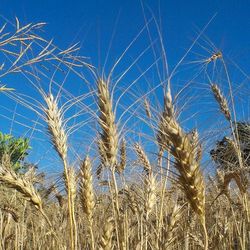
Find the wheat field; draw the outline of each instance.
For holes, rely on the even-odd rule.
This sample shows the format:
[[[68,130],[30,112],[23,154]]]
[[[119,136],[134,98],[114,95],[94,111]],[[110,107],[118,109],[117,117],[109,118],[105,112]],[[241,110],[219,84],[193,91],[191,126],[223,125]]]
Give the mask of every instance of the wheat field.
[[[248,250],[250,245],[249,185],[250,127],[247,111],[242,115],[247,96],[249,77],[240,87],[235,85],[231,77],[231,70],[223,53],[212,45],[203,56],[197,59],[194,55],[199,39],[204,39],[205,28],[201,30],[179,62],[170,71],[160,31],[158,33],[157,45],[152,41],[139,52],[132,62],[120,69],[126,54],[143,32],[149,33],[148,24],[158,25],[151,19],[118,57],[108,71],[93,64],[87,56],[82,54],[78,43],[62,50],[51,40],[47,40],[40,31],[45,27],[45,23],[31,23],[23,25],[16,17],[15,22],[3,24],[0,30],[1,71],[0,100],[8,100],[11,106],[1,103],[1,124],[9,124],[6,130],[15,132],[15,128],[19,128],[18,144],[11,144],[15,138],[11,133],[0,133],[0,249],[51,249],[55,250],[72,249],[125,249],[129,250],[166,249],[174,250],[213,249],[224,250],[237,249]],[[150,50],[152,61],[142,70],[135,66]],[[185,85],[177,81],[183,66],[189,73]],[[155,78],[146,75],[152,68],[155,73]],[[13,80],[20,81],[19,85],[14,85]],[[16,154],[26,144],[25,150]],[[142,81],[144,88],[137,86]]]

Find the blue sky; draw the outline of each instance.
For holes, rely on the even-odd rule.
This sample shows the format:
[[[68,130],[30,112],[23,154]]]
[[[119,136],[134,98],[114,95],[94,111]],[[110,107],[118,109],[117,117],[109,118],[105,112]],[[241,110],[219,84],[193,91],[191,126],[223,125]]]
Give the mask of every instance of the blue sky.
[[[250,1],[217,0],[203,1],[178,1],[159,1],[153,0],[143,1],[144,12],[140,1],[134,0],[123,1],[119,0],[95,0],[61,1],[45,0],[41,1],[23,0],[1,0],[0,7],[0,14],[6,18],[13,21],[16,15],[23,24],[31,22],[46,22],[45,35],[48,39],[54,38],[54,43],[63,49],[75,42],[81,42],[82,47],[81,54],[91,58],[91,62],[96,66],[104,64],[106,56],[108,55],[106,69],[110,69],[114,62],[145,25],[144,13],[148,21],[153,15],[161,26],[161,30],[170,67],[171,69],[178,62],[197,36],[200,30],[215,16],[204,33],[223,53],[227,57],[238,64],[242,70],[249,73],[250,63],[249,53],[250,49]],[[133,61],[150,43],[147,32],[143,33],[137,40],[125,56],[123,62],[118,66],[117,75],[126,69]],[[152,53],[146,53],[138,63],[138,67],[134,67],[124,80],[131,81],[137,77],[140,70],[145,70],[155,60]],[[188,71],[182,71],[173,82],[177,87],[191,77]],[[196,52],[205,57],[210,53],[197,46],[186,61],[190,62],[196,58]],[[202,106],[198,106],[194,103],[189,112],[195,113],[199,108],[206,112],[214,108],[207,108],[206,98]],[[194,126],[200,123],[209,126],[209,117],[203,114],[203,118],[199,118],[189,125]],[[242,82],[246,77],[238,72],[233,72],[232,78]],[[148,90],[149,86],[142,85],[134,89],[135,94]],[[15,105],[4,99],[0,99],[0,105],[10,105],[11,109],[15,110]],[[10,124],[5,121],[0,124],[0,130],[8,131]],[[157,37],[155,27],[152,21],[150,29],[153,39]],[[205,37],[200,44],[211,49]],[[156,77],[153,72],[149,72],[148,79],[154,81]],[[76,92],[80,91],[79,85],[72,89],[69,84],[67,87]],[[21,134],[23,130],[16,126],[16,134]],[[22,107],[18,107],[18,113],[27,112]],[[22,90],[20,83],[17,90]],[[77,80],[72,76],[71,81]],[[196,91],[191,90],[193,96]],[[187,111],[186,116],[191,115]],[[146,128],[142,126],[142,130]]]
[[[96,52],[101,43],[102,48],[105,52],[110,42],[112,33],[117,19],[118,19],[116,34],[116,39],[112,47],[112,53],[117,53],[121,47],[127,46],[130,40],[141,28],[144,23],[143,14],[140,1],[134,0],[120,1],[122,0],[83,0],[61,1],[45,0],[41,1],[23,0],[1,0],[0,9],[0,14],[10,19],[14,16],[18,16],[23,22],[29,22],[44,21],[48,23],[48,27],[46,29],[48,36],[55,38],[55,42],[60,45],[67,45],[73,41],[83,41],[84,50],[94,58],[97,57]],[[195,26],[200,28],[206,24],[215,13],[217,13],[216,17],[209,27],[206,33],[218,46],[221,46],[229,52],[233,54],[234,59],[240,58],[242,54],[249,53],[250,33],[250,17],[249,19],[250,4],[250,0],[216,0],[200,1],[196,0],[184,1],[164,1],[151,0],[147,1],[143,1],[145,8],[149,7],[159,21],[161,18],[165,39],[166,37],[169,59],[175,62],[194,37]]]

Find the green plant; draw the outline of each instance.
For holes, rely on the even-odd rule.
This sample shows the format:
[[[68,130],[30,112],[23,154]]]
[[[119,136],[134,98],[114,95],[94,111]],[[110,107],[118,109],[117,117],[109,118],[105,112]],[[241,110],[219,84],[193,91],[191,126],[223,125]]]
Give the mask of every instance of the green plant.
[[[24,158],[28,155],[28,151],[30,148],[29,144],[29,140],[26,138],[21,138],[23,137],[16,138],[9,134],[5,134],[0,132],[0,160],[2,161],[4,157],[4,156],[8,155],[9,156],[9,160],[11,164],[13,170],[16,171],[24,170],[26,168],[26,164],[22,164]]]

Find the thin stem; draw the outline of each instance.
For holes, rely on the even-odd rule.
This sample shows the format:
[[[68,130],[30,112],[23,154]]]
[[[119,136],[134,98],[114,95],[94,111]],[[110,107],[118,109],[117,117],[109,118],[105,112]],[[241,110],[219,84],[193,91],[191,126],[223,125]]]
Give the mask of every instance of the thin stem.
[[[204,233],[204,250],[208,250],[208,236],[205,220],[205,218],[203,218],[202,223],[202,225]]]
[[[68,171],[67,163],[65,159],[63,160],[65,179],[67,188],[68,204],[68,210],[70,226],[70,234],[71,250],[73,250],[77,249],[77,242],[76,225],[74,211],[74,203],[73,198],[71,193],[69,176]]]
[[[89,220],[89,228],[91,239],[91,250],[94,250],[95,249],[95,245],[94,242],[95,244],[94,239],[93,228],[93,224],[92,220]]]

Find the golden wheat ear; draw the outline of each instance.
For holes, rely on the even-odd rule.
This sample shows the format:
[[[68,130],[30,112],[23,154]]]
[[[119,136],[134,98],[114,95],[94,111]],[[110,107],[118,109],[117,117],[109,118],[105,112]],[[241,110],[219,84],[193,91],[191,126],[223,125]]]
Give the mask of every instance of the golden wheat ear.
[[[165,236],[164,242],[164,246],[166,249],[171,246],[174,242],[175,238],[174,235],[177,230],[178,226],[178,222],[180,221],[182,213],[182,207],[177,204],[175,204],[173,208],[171,213],[167,215],[166,220],[166,226],[164,229],[164,238]]]
[[[58,101],[51,93],[43,96],[47,106],[44,110],[46,116],[46,120],[48,127],[48,131],[54,148],[63,162],[64,172],[63,174],[64,178],[65,186],[67,191],[68,205],[68,210],[70,229],[70,233],[71,249],[76,249],[77,243],[77,226],[75,218],[75,209],[76,187],[76,182],[75,173],[74,169],[69,167],[68,165],[67,152],[68,154],[67,135],[65,129],[65,124],[63,118],[63,109],[58,107]]]
[[[87,216],[89,221],[92,221],[93,217],[93,213],[95,205],[94,192],[92,184],[93,180],[92,174],[91,171],[91,162],[89,157],[87,156],[84,160],[81,166],[80,173],[81,173],[80,186],[80,195],[82,207],[84,212]]]
[[[112,168],[116,166],[117,162],[118,144],[118,138],[117,127],[115,121],[115,117],[114,113],[112,109],[112,101],[108,87],[108,84],[103,80],[99,78],[98,83],[98,96],[99,102],[98,104],[100,113],[99,118],[99,123],[102,130],[100,135],[99,146],[99,150],[102,162],[104,166],[108,166]]]
[[[11,169],[11,167],[5,167],[1,165],[0,166],[0,182],[1,182],[10,188],[11,188],[18,191],[18,192],[22,194],[23,198],[29,201],[42,215],[43,216],[50,227],[54,236],[57,239],[56,233],[54,231],[51,222],[45,213],[43,209],[43,203],[41,198],[38,192],[36,191],[32,182],[28,180],[26,180],[25,176],[22,176],[18,174]]]
[[[37,209],[42,210],[42,200],[40,196],[36,191],[32,183],[27,180],[22,176],[21,176],[16,173],[10,168],[6,168],[2,166],[0,166],[0,181],[2,182],[9,187],[16,190],[22,194],[24,199],[25,199],[31,202]]]
[[[198,215],[204,229],[206,250],[208,243],[207,233],[205,225],[205,185],[203,176],[200,167],[200,155],[197,159],[197,150],[196,150],[198,138],[191,138],[190,135],[186,134],[181,127],[174,116],[174,108],[172,104],[172,99],[170,91],[168,91],[165,96],[165,103],[167,110],[166,114],[164,118],[164,125],[163,129],[166,140],[165,145],[169,148],[170,152],[175,159],[174,166],[178,172],[178,182],[181,188],[185,194],[188,201],[196,214]],[[198,133],[196,133],[194,137],[198,137]]]
[[[0,210],[4,211],[6,213],[10,214],[15,222],[18,223],[20,218],[19,217],[19,216],[15,207],[8,205],[4,205],[0,207]]]
[[[140,144],[139,143],[135,143],[134,145],[134,149],[137,155],[138,159],[140,163],[143,167],[144,169],[144,173],[145,171],[146,175],[149,175],[151,172],[152,174],[152,167],[148,158],[144,150]]]
[[[124,172],[126,165],[127,156],[126,149],[126,141],[123,137],[120,147],[120,161],[118,165],[117,166],[117,171],[120,175],[121,174]]]
[[[221,112],[222,112],[228,121],[232,120],[231,119],[231,114],[229,108],[228,103],[226,99],[223,95],[220,89],[217,84],[212,84],[211,87],[212,93],[213,91],[214,96],[220,107]]]
[[[95,248],[94,236],[93,227],[93,217],[95,205],[95,201],[93,185],[93,179],[91,169],[92,171],[91,161],[88,155],[84,160],[81,165],[80,174],[80,198],[83,211],[86,215],[88,221],[88,225],[91,237],[91,249],[94,250]]]
[[[112,237],[114,229],[114,219],[112,217],[108,217],[106,220],[104,227],[103,233],[100,240],[100,249],[104,250],[108,250],[112,249]]]
[[[46,121],[48,125],[48,131],[51,137],[51,140],[55,149],[62,160],[65,161],[67,157],[67,137],[64,129],[63,122],[62,110],[58,108],[58,104],[57,101],[52,94],[48,94],[50,95],[44,97],[47,106],[44,110],[46,115]]]

